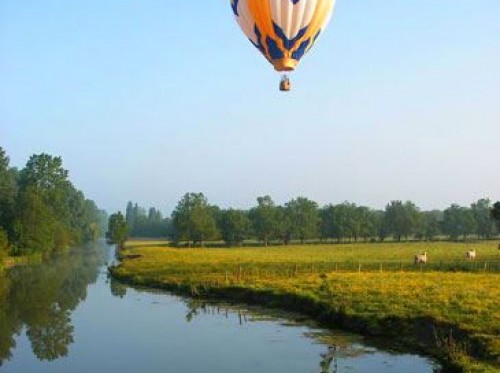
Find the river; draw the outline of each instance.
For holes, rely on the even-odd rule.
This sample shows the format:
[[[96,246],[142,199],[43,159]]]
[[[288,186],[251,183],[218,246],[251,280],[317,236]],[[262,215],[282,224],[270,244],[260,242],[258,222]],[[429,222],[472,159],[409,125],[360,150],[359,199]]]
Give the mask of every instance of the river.
[[[422,373],[439,371],[438,365],[429,358],[381,347],[358,336],[339,331],[325,330],[297,315],[254,307],[202,301],[179,297],[164,292],[130,288],[108,277],[107,266],[113,256],[112,248],[102,243],[95,246],[77,250],[41,264],[13,268],[0,278],[0,373],[21,373],[147,372],[268,373],[308,373],[345,372],[388,373],[393,372]]]

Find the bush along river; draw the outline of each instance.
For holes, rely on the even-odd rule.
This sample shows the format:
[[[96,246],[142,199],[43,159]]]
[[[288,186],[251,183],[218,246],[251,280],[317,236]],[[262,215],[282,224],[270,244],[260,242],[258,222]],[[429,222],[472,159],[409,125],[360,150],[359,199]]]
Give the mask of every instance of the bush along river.
[[[390,348],[387,343],[370,341],[341,331],[323,329],[315,323],[295,314],[249,306],[179,297],[165,292],[129,287],[109,277],[106,267],[115,254],[112,248],[102,243],[95,246],[73,251],[46,262],[13,268],[0,275],[0,372],[19,373],[66,372],[159,372],[251,372],[268,373],[385,372],[423,373],[440,371],[438,364],[428,358]]]

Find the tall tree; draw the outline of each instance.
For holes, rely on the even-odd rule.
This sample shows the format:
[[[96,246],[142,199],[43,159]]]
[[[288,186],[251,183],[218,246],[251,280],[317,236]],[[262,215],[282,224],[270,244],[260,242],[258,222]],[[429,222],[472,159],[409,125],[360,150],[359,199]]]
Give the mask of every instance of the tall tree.
[[[385,217],[386,212],[382,210],[378,210],[374,211],[374,217],[376,228],[377,234],[380,242],[383,242],[390,234],[390,227],[389,227],[387,219]]]
[[[252,223],[253,228],[258,238],[263,241],[264,245],[268,246],[270,240],[273,236],[277,229],[277,209],[274,202],[270,196],[264,196],[256,198],[258,205],[250,210],[250,216]]]
[[[349,204],[349,227],[350,235],[356,243],[361,235],[362,237],[363,225],[363,216],[365,213],[364,208],[356,206],[355,204]]]
[[[43,194],[48,194],[59,188],[67,183],[68,173],[69,172],[62,167],[62,157],[56,157],[43,153],[41,154],[31,156],[21,174],[21,184],[34,186],[35,188]]]
[[[471,207],[474,218],[476,225],[476,232],[479,238],[489,239],[493,232],[494,226],[490,213],[491,207],[491,202],[489,199],[483,198],[472,204]]]
[[[187,240],[189,246],[198,242],[202,245],[204,241],[209,240],[215,237],[217,233],[216,222],[211,208],[206,197],[201,193],[186,193],[178,203],[172,214],[172,221],[176,231],[176,241]]]
[[[121,212],[116,212],[118,213],[113,214],[109,217],[108,226],[108,230],[106,234],[109,243],[115,244],[122,248],[128,236],[128,227],[125,218]]]
[[[241,210],[230,209],[222,211],[220,221],[220,227],[219,227],[222,238],[228,246],[240,245],[248,234],[250,230],[251,224],[246,212]]]
[[[133,231],[135,227],[135,222],[136,218],[135,213],[134,206],[131,200],[127,204],[126,208],[126,212],[125,216],[126,222],[131,232],[133,232]]]
[[[462,207],[456,204],[452,204],[449,208],[445,209],[443,215],[443,232],[448,235],[451,239],[456,240],[462,235],[465,240],[468,235],[473,233],[476,229],[476,225],[474,217],[472,210],[466,207]]]
[[[149,210],[148,215],[148,221],[151,223],[158,223],[162,221],[163,219],[162,213],[160,211],[153,207],[152,206]]]
[[[304,197],[299,197],[292,200],[285,205],[285,211],[290,223],[291,235],[299,239],[303,244],[306,239],[314,238],[317,237],[320,219],[319,212],[319,208],[316,202],[310,200]]]
[[[343,241],[347,237],[351,239],[354,236],[353,231],[355,223],[354,221],[355,217],[355,213],[356,205],[350,203],[346,201],[340,204],[333,206],[332,215],[333,236],[339,242]]]
[[[493,206],[490,211],[490,214],[492,218],[495,222],[497,226],[497,230],[500,234],[500,201],[493,203]]]
[[[60,221],[69,221],[70,209],[68,205],[68,201],[69,195],[74,189],[68,179],[68,171],[62,167],[62,158],[43,153],[31,156],[25,167],[20,174],[20,188],[24,189],[28,187],[32,187],[43,198],[45,202],[53,211]]]
[[[84,241],[93,242],[97,242],[98,238],[102,236],[106,232],[101,227],[100,221],[101,217],[101,212],[93,200],[87,199],[85,201],[85,207],[84,222],[82,225],[83,232],[83,237]]]
[[[433,210],[431,211],[426,211],[422,213],[423,225],[423,236],[426,240],[431,241],[435,239],[441,232],[441,224],[443,220],[443,212],[438,210]]]
[[[374,211],[367,207],[359,206],[357,209],[357,218],[360,223],[360,236],[363,237],[365,242],[369,239],[377,236],[377,219],[376,215]]]
[[[135,204],[134,207],[134,227],[130,231],[131,235],[137,237],[143,237],[148,236],[148,232],[147,232],[149,227],[148,220],[145,209]]]
[[[11,236],[13,232],[13,228],[12,224],[14,216],[14,207],[17,190],[16,175],[16,170],[9,167],[9,158],[3,148],[0,146],[0,229],[4,229],[7,234]]]
[[[145,231],[146,237],[165,237],[167,234],[166,228],[163,217],[161,212],[153,207],[149,209],[147,220],[147,228]]]
[[[333,221],[333,205],[330,204],[325,206],[320,209],[320,235],[321,241],[330,239],[328,238],[333,238],[333,234],[334,228],[332,223]]]
[[[386,224],[390,231],[400,243],[402,236],[405,236],[408,241],[408,236],[415,232],[414,231],[418,220],[419,209],[410,201],[404,202],[398,200],[392,201],[386,206],[385,214]]]
[[[71,201],[72,197],[79,198],[78,193],[68,179],[68,171],[62,167],[62,158],[43,153],[31,156],[26,165],[20,172],[20,183],[19,181],[20,194],[30,198],[23,200],[32,202],[39,198],[41,199],[38,207],[41,209],[41,205],[46,205],[42,208],[48,212],[44,215],[50,216],[54,223],[53,240],[51,240],[54,249],[61,249],[79,241],[72,226],[72,210]],[[26,225],[23,229],[25,232],[40,233],[48,228],[39,227],[36,231],[27,225],[33,224],[42,225],[44,221],[25,221],[17,219],[18,234],[20,232],[19,225]],[[29,214],[25,211],[24,217],[28,217]],[[25,206],[20,206],[21,210]],[[79,210],[74,212],[78,214]],[[34,218],[34,214],[30,217]]]
[[[19,250],[14,253],[21,254],[37,251],[44,253],[48,253],[56,248],[56,234],[58,227],[57,219],[52,210],[45,202],[43,197],[35,187],[30,186],[23,189],[20,194],[16,204],[16,219],[14,223],[14,231],[16,246]]]
[[[68,188],[67,195],[67,201],[69,209],[69,219],[66,225],[68,229],[68,233],[70,233],[74,244],[78,244],[84,241],[84,236],[86,232],[88,224],[87,220],[88,214],[86,202],[84,194],[72,187]],[[69,241],[65,244],[68,245]]]
[[[275,219],[274,230],[270,237],[278,239],[280,243],[285,245],[289,245],[292,239],[292,223],[290,214],[288,212],[286,207],[282,206],[276,206],[275,211]]]

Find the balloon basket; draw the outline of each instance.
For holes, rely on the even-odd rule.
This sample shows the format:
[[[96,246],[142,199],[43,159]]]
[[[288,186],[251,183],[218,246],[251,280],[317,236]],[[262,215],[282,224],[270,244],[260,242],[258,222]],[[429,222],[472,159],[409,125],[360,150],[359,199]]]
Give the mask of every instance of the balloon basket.
[[[291,83],[289,78],[287,75],[283,75],[280,82],[279,88],[281,92],[287,92],[291,90]]]

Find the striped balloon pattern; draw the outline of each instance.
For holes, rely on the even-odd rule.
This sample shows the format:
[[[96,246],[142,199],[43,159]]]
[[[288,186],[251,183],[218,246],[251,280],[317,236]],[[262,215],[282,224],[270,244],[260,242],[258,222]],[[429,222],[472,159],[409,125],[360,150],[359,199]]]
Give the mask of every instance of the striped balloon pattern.
[[[238,23],[245,34],[254,46],[261,52],[277,71],[291,71],[295,69],[299,61],[312,47],[330,20],[335,4],[335,0],[230,0],[232,9]]]

